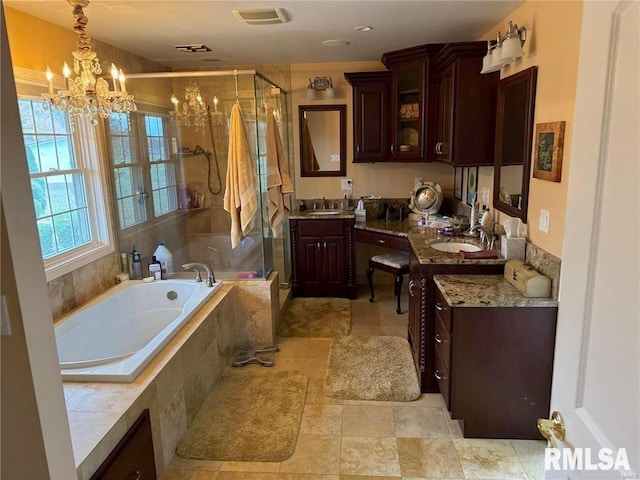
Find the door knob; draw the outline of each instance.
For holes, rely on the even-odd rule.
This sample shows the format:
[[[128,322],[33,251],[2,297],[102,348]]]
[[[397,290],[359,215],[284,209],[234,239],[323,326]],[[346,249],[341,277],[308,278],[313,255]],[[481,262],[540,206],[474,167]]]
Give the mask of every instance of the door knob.
[[[553,448],[557,448],[556,439],[562,441],[565,437],[565,424],[562,416],[559,411],[554,411],[552,414],[550,419],[537,419],[537,427],[542,436],[548,440]]]

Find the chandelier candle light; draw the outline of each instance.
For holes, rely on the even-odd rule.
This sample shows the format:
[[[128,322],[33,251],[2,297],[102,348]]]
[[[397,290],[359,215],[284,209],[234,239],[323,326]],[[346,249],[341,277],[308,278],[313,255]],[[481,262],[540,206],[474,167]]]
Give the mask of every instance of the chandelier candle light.
[[[69,112],[73,124],[74,118],[83,118],[89,120],[93,126],[97,124],[97,115],[103,118],[108,118],[112,112],[129,114],[137,109],[133,96],[126,91],[126,81],[122,70],[111,64],[111,75],[113,83],[113,91],[109,91],[109,83],[103,78],[95,78],[103,72],[96,52],[92,51],[91,39],[85,31],[88,21],[82,9],[89,5],[89,0],[67,0],[73,8],[73,15],[76,21],[73,29],[78,35],[77,49],[71,53],[74,59],[73,66],[73,72],[76,76],[72,78],[72,70],[65,61],[63,68],[63,74],[65,81],[65,89],[54,92],[53,84],[53,74],[48,66],[45,74],[48,84],[48,93],[42,95],[43,99],[43,106],[46,110],[51,106],[59,110]]]

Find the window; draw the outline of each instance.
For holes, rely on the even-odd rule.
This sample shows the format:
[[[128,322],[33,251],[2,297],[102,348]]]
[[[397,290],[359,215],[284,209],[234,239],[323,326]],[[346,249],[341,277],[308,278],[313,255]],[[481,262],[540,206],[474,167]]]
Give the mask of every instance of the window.
[[[77,122],[75,132],[71,127],[68,114],[54,109],[45,110],[40,99],[19,97],[18,102],[41,249],[48,281],[98,258],[113,250],[109,237],[108,220],[105,203],[101,199],[102,186],[95,138],[91,126]]]
[[[118,211],[120,228],[124,229],[143,222],[147,219],[145,204],[143,174],[142,163],[139,162],[129,119],[126,114],[113,113],[109,119],[109,144],[114,176],[115,195]]]
[[[172,211],[177,210],[177,192],[176,183],[175,166],[173,162],[169,160],[169,148],[168,144],[169,140],[166,131],[165,120],[160,116],[148,114],[144,116],[148,158],[150,164],[151,182],[151,186],[153,198],[154,212],[156,217],[163,215]]]
[[[177,200],[177,185],[175,164],[169,154],[168,120],[166,116],[155,114],[138,112],[128,117],[124,114],[112,113],[108,123],[108,145],[114,176],[114,182],[120,229],[125,229],[146,222],[152,214],[155,219],[178,209]],[[151,203],[147,202],[150,190]]]

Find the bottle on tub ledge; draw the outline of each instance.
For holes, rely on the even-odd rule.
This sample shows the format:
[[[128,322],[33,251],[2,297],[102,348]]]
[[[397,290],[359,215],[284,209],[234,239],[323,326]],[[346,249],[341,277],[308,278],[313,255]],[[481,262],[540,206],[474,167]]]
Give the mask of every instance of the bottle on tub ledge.
[[[172,255],[170,251],[165,247],[164,243],[159,243],[153,255],[154,255],[157,261],[160,262],[161,268],[161,279],[166,279],[173,274],[173,266]]]
[[[134,245],[131,255],[131,278],[135,280],[142,280],[142,267],[141,254],[137,251]]]
[[[161,262],[157,260],[155,254],[152,258],[151,262],[149,262],[148,271],[149,269],[149,276],[154,278],[152,279],[156,280],[161,280],[162,276],[162,271]]]

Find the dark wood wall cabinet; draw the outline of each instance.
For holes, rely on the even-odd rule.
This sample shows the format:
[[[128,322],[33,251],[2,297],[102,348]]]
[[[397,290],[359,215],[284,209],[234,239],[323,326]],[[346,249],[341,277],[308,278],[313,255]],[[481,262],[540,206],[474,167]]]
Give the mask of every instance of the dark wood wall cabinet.
[[[389,71],[345,73],[345,77],[353,88],[354,162],[441,162],[456,166],[494,165],[494,155],[497,87],[500,79],[500,73],[480,74],[483,58],[486,53],[486,42],[462,42],[458,43],[422,45],[384,54],[381,61]]]
[[[335,297],[356,298],[356,280],[354,254],[355,242],[353,233],[354,219],[290,219],[291,255],[292,259],[292,297]]]
[[[426,136],[427,132],[430,58],[442,48],[441,44],[417,46],[384,54],[381,61],[389,71],[345,73],[345,77],[353,88],[354,162],[427,162]]]
[[[430,127],[427,133],[429,156],[430,160],[449,164],[455,166],[493,165],[494,161],[497,91],[501,73],[480,74],[483,58],[486,53],[486,42],[463,42],[447,44],[432,60],[432,73],[430,85]]]
[[[435,353],[435,377],[452,418],[462,420],[464,437],[479,438],[540,439],[535,420],[548,417],[550,402],[557,307],[458,307],[449,305],[439,289],[436,293],[435,312],[436,321],[434,339]]]
[[[390,116],[389,111],[391,80],[391,73],[386,71],[375,72],[345,73],[346,80],[353,86],[353,138],[354,148],[353,163],[384,161],[388,159],[390,154],[389,129]]]
[[[409,294],[409,340],[416,365],[419,371],[419,377],[422,393],[434,393],[440,391],[438,383],[434,375],[435,371],[435,350],[433,340],[435,333],[435,306],[436,286],[432,277],[437,274],[502,274],[504,270],[504,265],[498,264],[420,264],[415,254],[411,252],[408,290]]]
[[[91,480],[153,480],[157,479],[155,466],[149,410],[145,409],[122,439],[91,478]]]

